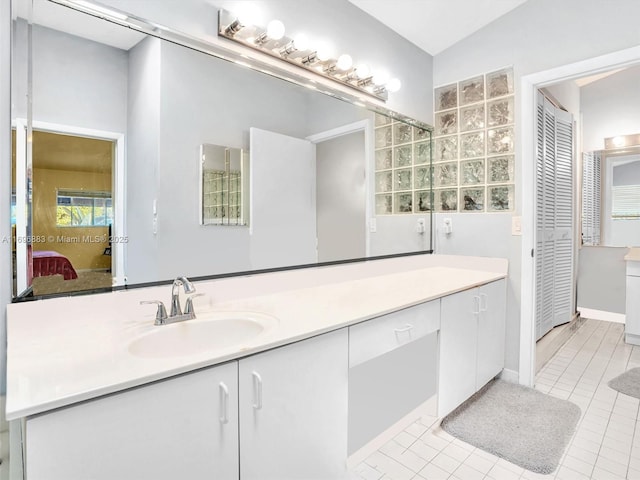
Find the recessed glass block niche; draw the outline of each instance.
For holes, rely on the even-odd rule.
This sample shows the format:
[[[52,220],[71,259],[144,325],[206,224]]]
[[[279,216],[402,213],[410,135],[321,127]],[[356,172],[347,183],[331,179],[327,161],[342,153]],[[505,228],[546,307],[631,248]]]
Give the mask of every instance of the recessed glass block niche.
[[[210,144],[201,144],[200,149],[200,189],[201,193],[200,210],[200,225],[238,226],[247,225],[249,216],[249,201],[248,197],[249,187],[249,162],[247,152],[242,149]]]

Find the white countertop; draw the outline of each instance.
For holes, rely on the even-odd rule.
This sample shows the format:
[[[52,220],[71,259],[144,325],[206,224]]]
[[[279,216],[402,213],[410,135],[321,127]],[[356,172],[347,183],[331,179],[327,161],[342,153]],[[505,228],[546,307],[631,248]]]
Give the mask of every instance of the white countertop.
[[[163,327],[153,326],[155,311],[154,305],[139,305],[139,301],[160,298],[168,305],[170,286],[135,289],[102,294],[59,298],[9,305],[7,309],[7,419],[11,420],[39,413],[196,369],[217,364],[323,333],[505,277],[507,273],[507,260],[429,255],[424,259],[385,261],[371,267],[372,262],[288,272],[197,282],[197,291],[206,294],[194,302],[197,314],[205,315],[207,311],[255,312],[277,317],[278,323],[260,336],[242,345],[180,357],[142,358],[128,352],[128,345],[141,335]]]
[[[624,260],[629,261],[640,261],[640,247],[630,247],[628,252],[626,256],[625,255]]]

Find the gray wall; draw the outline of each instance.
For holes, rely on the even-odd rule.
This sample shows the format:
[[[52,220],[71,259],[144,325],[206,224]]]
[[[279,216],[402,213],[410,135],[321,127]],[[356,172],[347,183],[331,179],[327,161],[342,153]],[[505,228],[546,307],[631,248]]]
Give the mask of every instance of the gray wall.
[[[127,184],[126,213],[126,231],[129,238],[125,251],[126,258],[125,269],[128,283],[151,281],[159,279],[158,238],[153,232],[153,207],[159,181],[160,131],[160,100],[161,96],[160,83],[161,41],[154,38],[147,38],[135,46],[129,53],[128,106],[127,111],[128,115],[126,180]]]
[[[618,0],[614,6],[604,9],[602,0],[530,0],[434,57],[433,66],[434,76],[433,85],[438,86],[511,65],[514,69],[516,94],[516,111],[520,111],[521,101],[519,86],[521,76],[623,49],[640,44],[640,31],[637,27],[637,19],[640,15],[640,3],[635,0]],[[510,272],[507,303],[506,369],[517,370],[519,365],[521,238],[505,232],[500,237],[489,228],[475,229],[475,223],[469,224],[471,220],[459,214],[454,219],[458,233],[474,237],[478,251],[493,251],[492,243],[498,242],[504,245],[506,256],[510,262]],[[516,215],[522,211],[522,161],[532,161],[531,157],[523,159],[516,145]],[[522,137],[531,133],[522,131],[516,123],[516,142],[522,141]],[[452,245],[448,253],[464,254],[468,253]],[[489,221],[490,214],[479,214]]]
[[[623,257],[628,253],[628,248],[614,247],[595,247],[585,246],[580,249],[579,256],[577,303],[579,307],[616,313],[625,314],[626,288],[626,263]]]
[[[376,231],[370,234],[371,256],[427,250],[430,248],[430,220],[428,215],[382,215],[376,217]],[[424,219],[426,229],[425,233],[421,234],[416,231],[418,219]]]
[[[638,86],[640,82],[640,66],[635,66],[589,84],[581,88],[581,108],[583,116],[583,151],[599,150],[604,149],[604,139],[620,135],[635,134],[640,132],[640,90]]]
[[[612,186],[636,185],[640,185],[640,156],[635,156],[637,160],[622,165],[614,166],[613,171]]]
[[[640,132],[640,90],[637,86],[640,82],[640,65],[626,69],[587,85],[581,88],[581,106],[583,118],[583,151],[599,150],[604,148],[604,139],[620,135],[635,134]],[[604,200],[610,193],[607,176],[608,168],[603,165],[603,215],[602,221],[604,245],[629,246],[640,244],[640,220],[611,220],[606,211],[609,204]],[[625,167],[616,167],[614,172],[621,168],[625,171]],[[631,177],[626,178],[630,181]]]
[[[87,40],[79,41],[77,37],[34,24],[33,29],[33,120],[115,132],[125,133],[127,128],[127,71],[128,55],[125,51]],[[15,116],[26,118],[26,105],[19,101],[16,105]],[[26,69],[26,57],[17,55],[18,71]],[[21,85],[16,85],[19,95],[26,94]],[[17,49],[23,49],[23,45],[17,45]],[[18,24],[25,23],[19,19]]]
[[[164,42],[161,46],[161,93],[159,150],[158,217],[159,278],[171,278],[182,272],[193,276],[222,272],[249,270],[253,267],[249,260],[250,237],[248,227],[201,227],[198,220],[198,148],[201,143],[219,144],[248,149],[249,128],[254,127],[300,138],[316,133],[312,128],[318,128],[318,118],[337,118],[333,111],[334,105],[345,115],[332,125],[323,125],[323,128],[334,128],[354,121],[362,117],[361,109],[329,97],[324,97],[314,92],[197,52]],[[129,256],[129,279],[134,282],[143,275]],[[272,178],[268,180],[276,184],[282,181],[281,173],[274,169]],[[253,199],[264,203],[269,199]],[[190,246],[185,248],[185,238]]]

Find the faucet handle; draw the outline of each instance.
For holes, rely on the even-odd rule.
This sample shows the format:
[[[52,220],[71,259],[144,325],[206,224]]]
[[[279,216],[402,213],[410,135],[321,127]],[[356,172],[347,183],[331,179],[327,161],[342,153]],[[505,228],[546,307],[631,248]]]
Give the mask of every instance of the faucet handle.
[[[198,293],[189,296],[186,301],[185,306],[184,314],[192,314],[195,318],[195,314],[193,304],[193,299],[197,297],[200,297],[206,295],[203,293]]]
[[[140,305],[147,304],[155,304],[158,306],[154,325],[164,325],[168,317],[166,309],[162,301],[156,300],[151,300],[149,301],[140,301]]]

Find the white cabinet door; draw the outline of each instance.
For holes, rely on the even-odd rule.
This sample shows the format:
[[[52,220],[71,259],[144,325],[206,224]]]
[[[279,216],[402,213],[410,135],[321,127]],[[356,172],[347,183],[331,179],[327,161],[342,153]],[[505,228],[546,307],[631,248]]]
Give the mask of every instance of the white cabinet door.
[[[340,479],[346,477],[348,388],[348,334],[346,328],[239,360],[241,479],[246,480],[283,480]]]
[[[173,480],[181,478],[192,480],[226,479],[238,479],[237,361],[136,388],[27,419],[26,454],[27,475],[29,480]]]
[[[477,317],[480,305],[479,289],[475,288],[442,298],[441,306],[440,354],[439,377],[438,406],[438,415],[443,416],[449,413],[475,392],[476,382],[477,339],[478,325]]]
[[[628,335],[640,336],[640,296],[638,295],[640,292],[640,276],[636,276],[626,275],[626,310],[625,333]],[[632,342],[637,345],[638,339],[637,338],[633,338]]]
[[[501,372],[504,366],[505,338],[506,303],[506,280],[500,280],[480,287],[479,293],[480,299],[480,313],[478,321],[478,337],[476,390],[480,389],[490,380]]]

